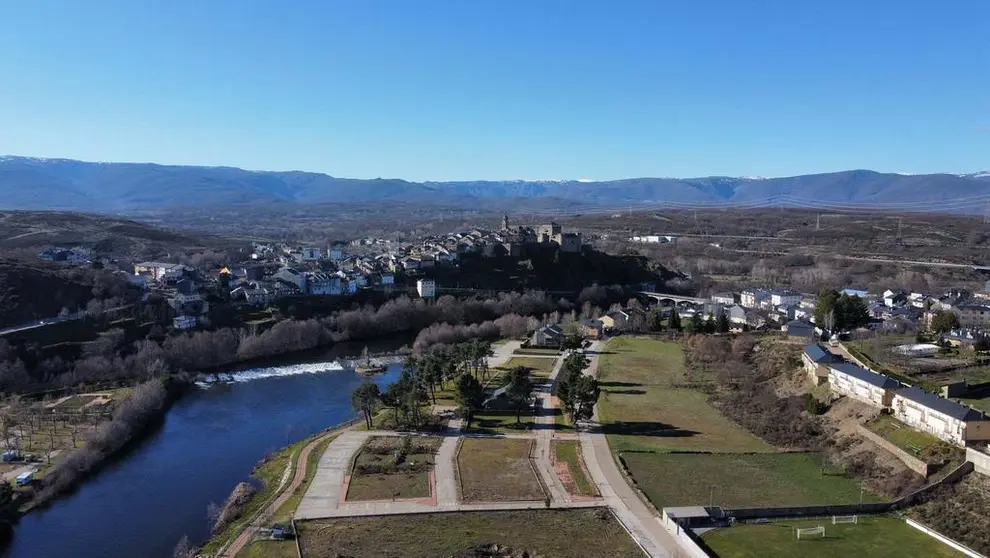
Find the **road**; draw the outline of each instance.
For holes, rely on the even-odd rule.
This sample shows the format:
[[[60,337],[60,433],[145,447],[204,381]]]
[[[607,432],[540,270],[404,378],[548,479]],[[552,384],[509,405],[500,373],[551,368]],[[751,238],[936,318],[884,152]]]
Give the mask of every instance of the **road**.
[[[673,536],[661,523],[651,508],[644,503],[627,481],[614,459],[606,437],[599,424],[597,404],[593,417],[579,436],[582,447],[582,454],[590,473],[607,503],[615,512],[649,556],[656,558],[678,556],[680,549]],[[584,373],[597,378],[600,353],[606,344],[602,341],[595,341],[586,353],[589,359],[589,365]]]

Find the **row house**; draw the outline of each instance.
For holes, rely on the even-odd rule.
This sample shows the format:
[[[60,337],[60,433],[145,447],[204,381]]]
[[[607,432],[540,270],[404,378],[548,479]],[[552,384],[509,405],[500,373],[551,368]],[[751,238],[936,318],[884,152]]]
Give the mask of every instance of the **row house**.
[[[830,373],[829,366],[833,364],[838,364],[843,362],[842,357],[832,353],[820,344],[812,344],[806,345],[802,353],[802,362],[805,370],[816,385],[820,385],[828,381]]]
[[[889,377],[866,369],[848,362],[828,363],[829,374],[828,379],[831,391],[840,395],[844,395],[879,408],[889,408],[893,399],[893,391],[902,385]]]
[[[985,441],[990,440],[990,422],[985,414],[970,407],[925,391],[916,386],[896,391],[893,395],[891,406],[894,417],[917,430],[929,433],[945,441],[963,446],[970,442]]]

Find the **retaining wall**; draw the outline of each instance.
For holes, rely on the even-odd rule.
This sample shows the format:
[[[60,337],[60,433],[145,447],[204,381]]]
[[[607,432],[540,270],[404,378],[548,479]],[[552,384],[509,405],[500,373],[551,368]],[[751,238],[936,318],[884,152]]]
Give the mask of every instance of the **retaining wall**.
[[[895,456],[909,468],[915,472],[927,478],[934,471],[937,466],[918,459],[892,443],[860,424],[857,428],[858,433],[872,442]]]
[[[690,558],[710,558],[711,555],[703,547],[698,536],[689,529],[685,529],[667,515],[666,511],[664,510],[661,518],[656,518],[661,524],[675,539],[681,552],[678,556],[682,554]]]
[[[918,522],[908,518],[905,522],[910,526],[934,538],[971,558],[986,558],[985,556],[937,532]]]
[[[972,448],[967,448],[966,453],[967,461],[973,463],[975,472],[979,473],[983,475],[990,476],[990,455],[984,453]]]

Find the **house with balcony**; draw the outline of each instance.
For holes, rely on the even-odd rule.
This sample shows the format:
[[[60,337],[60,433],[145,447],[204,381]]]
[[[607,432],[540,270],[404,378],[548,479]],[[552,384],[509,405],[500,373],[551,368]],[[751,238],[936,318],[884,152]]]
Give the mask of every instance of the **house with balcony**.
[[[894,391],[891,407],[894,417],[917,430],[927,432],[945,441],[965,447],[968,442],[990,441],[990,420],[985,414],[970,407],[925,391],[917,387],[910,387]]]

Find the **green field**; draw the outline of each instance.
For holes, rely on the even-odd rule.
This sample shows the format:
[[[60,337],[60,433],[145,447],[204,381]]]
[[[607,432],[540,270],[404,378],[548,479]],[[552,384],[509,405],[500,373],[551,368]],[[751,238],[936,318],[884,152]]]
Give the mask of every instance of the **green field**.
[[[774,448],[729,420],[708,404],[706,393],[678,387],[685,379],[683,352],[679,344],[649,339],[619,338],[608,343],[600,361],[600,378],[602,389],[599,410],[602,424],[613,452],[683,450],[725,452],[773,452]]]
[[[726,507],[754,507],[857,503],[860,497],[860,484],[858,480],[843,475],[837,471],[827,471],[824,476],[818,462],[808,454],[792,453],[766,454],[694,454],[626,453],[621,456],[640,488],[657,508],[671,506],[708,505],[711,496],[715,505]],[[864,490],[863,501],[880,501],[877,496]]]
[[[473,414],[472,424],[469,432],[477,433],[481,432],[486,433],[499,434],[509,432],[518,432],[521,430],[531,429],[536,421],[536,415],[531,411],[525,411],[520,414],[519,421],[517,425],[515,411],[481,411]]]
[[[322,558],[336,556],[350,556],[366,558],[426,558],[464,556],[518,556],[524,551],[541,558],[641,558],[643,554],[611,514],[592,509],[574,510],[521,510],[496,512],[443,513],[297,522],[302,558]],[[494,544],[511,547],[513,554],[481,554],[474,551],[482,544],[489,547]]]
[[[515,356],[498,368],[500,370],[509,371],[517,367],[522,367],[527,368],[530,372],[530,377],[536,380],[542,378],[548,378],[556,361],[554,358],[532,357],[523,357]]]
[[[910,454],[915,455],[923,453],[925,449],[948,444],[930,434],[918,431],[888,415],[881,415],[866,424],[867,428]]]
[[[906,524],[903,519],[887,516],[860,516],[857,524],[832,525],[830,518],[807,520],[784,520],[764,525],[739,525],[710,532],[703,536],[704,542],[721,558],[823,558],[846,557],[895,558],[907,557],[948,558],[964,556],[956,551]],[[825,526],[826,536],[796,540],[795,527],[805,528],[819,526]]]

